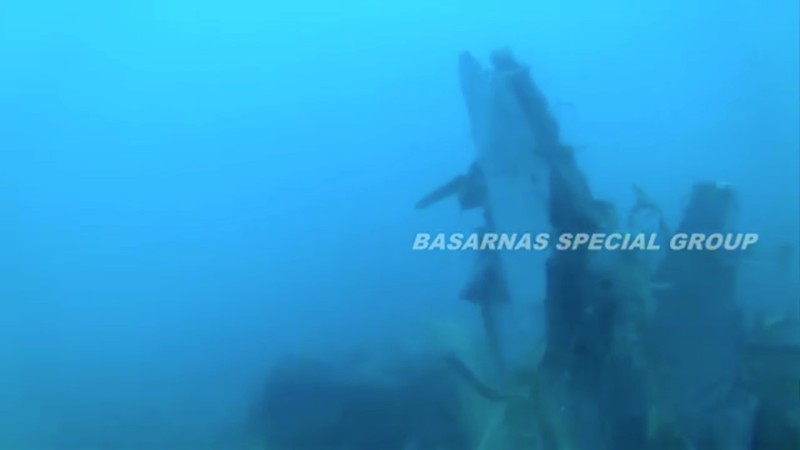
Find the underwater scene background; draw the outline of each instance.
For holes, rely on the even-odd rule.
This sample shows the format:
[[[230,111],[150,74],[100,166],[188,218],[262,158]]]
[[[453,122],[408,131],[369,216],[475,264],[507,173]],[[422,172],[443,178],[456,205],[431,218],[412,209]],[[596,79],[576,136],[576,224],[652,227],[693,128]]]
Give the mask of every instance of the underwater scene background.
[[[0,9],[0,450],[174,449],[264,450],[797,449],[800,445],[800,8],[796,0],[550,1],[232,1],[8,1]],[[569,252],[496,253],[411,250],[417,233],[469,233],[476,229],[509,232],[683,231],[759,233],[751,252],[661,254]]]

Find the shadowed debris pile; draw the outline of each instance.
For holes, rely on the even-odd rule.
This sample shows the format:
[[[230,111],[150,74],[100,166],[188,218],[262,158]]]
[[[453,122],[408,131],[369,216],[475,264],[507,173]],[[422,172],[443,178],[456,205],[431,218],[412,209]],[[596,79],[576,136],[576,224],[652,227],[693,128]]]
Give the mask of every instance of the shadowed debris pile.
[[[407,366],[374,371],[367,373],[352,367],[311,361],[287,360],[277,365],[270,374],[255,415],[257,430],[268,444],[265,448],[279,450],[328,450],[337,449],[360,450],[462,450],[470,448],[465,431],[460,424],[460,406],[457,387],[442,360],[438,358],[414,362]]]

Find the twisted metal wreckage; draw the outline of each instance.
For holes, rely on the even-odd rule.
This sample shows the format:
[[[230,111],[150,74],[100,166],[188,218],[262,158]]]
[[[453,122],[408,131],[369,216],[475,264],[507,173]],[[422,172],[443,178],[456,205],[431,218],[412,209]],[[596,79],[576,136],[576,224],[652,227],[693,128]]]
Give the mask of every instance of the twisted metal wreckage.
[[[388,363],[394,377],[377,380],[372,376],[356,375],[341,366],[295,361],[278,366],[268,383],[257,416],[270,449],[511,450],[780,449],[800,449],[800,403],[797,390],[800,349],[769,340],[768,330],[749,330],[745,336],[736,296],[737,267],[714,252],[671,252],[652,270],[634,254],[583,251],[538,253],[522,263],[498,252],[478,252],[479,264],[461,297],[479,305],[494,372],[502,376],[490,377],[462,355],[447,354],[444,365],[429,361]],[[561,141],[559,127],[528,70],[507,51],[494,52],[488,71],[470,54],[460,56],[459,73],[478,155],[470,168],[417,203],[420,210],[455,195],[462,209],[482,209],[485,224],[480,230],[567,233],[612,231],[620,229],[610,204],[594,198],[570,147]],[[498,309],[532,294],[530,286],[542,286],[544,353],[525,370],[506,363],[499,331]],[[707,233],[729,230],[737,197],[731,187],[705,182],[696,184],[676,232]],[[644,211],[657,212],[660,231],[668,228],[657,209],[641,192],[631,217]]]

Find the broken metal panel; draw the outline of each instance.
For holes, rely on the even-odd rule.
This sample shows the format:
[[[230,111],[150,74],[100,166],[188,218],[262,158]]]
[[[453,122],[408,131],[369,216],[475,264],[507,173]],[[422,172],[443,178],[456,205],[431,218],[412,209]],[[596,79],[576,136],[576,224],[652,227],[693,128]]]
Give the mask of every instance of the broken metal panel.
[[[657,383],[655,401],[670,414],[677,425],[694,444],[712,449],[747,449],[751,438],[755,399],[743,388],[741,379],[743,359],[741,340],[743,329],[742,315],[736,300],[736,286],[737,266],[720,251],[670,251],[655,276],[670,287],[656,292],[657,309],[653,327],[653,340],[658,363],[653,373]],[[714,233],[733,229],[737,205],[735,192],[729,187],[711,183],[699,183],[694,188],[677,233]]]

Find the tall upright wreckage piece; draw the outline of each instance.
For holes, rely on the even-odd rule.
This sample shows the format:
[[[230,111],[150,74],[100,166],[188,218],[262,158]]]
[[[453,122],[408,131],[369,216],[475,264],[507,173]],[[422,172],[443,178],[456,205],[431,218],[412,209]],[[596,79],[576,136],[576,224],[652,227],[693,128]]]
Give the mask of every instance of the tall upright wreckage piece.
[[[508,282],[508,301],[515,302],[532,293],[519,285],[542,286],[544,303],[545,353],[527,382],[528,395],[507,411],[509,425],[526,428],[511,416],[527,417],[536,437],[528,440],[509,438],[504,445],[510,448],[639,450],[668,448],[743,449],[756,448],[758,399],[743,383],[748,354],[741,343],[747,340],[736,298],[736,264],[718,252],[669,252],[656,270],[647,270],[645,262],[623,252],[610,256],[583,248],[572,251],[556,251],[545,255],[546,261],[521,266],[513,260],[500,265],[501,277]],[[620,231],[612,205],[594,197],[570,147],[562,141],[559,126],[529,71],[507,49],[493,53],[490,68],[484,69],[471,54],[460,55],[459,74],[477,152],[475,166],[486,176],[484,206],[491,229],[502,232],[594,233]],[[712,233],[732,231],[737,205],[733,188],[715,183],[697,183],[677,232]],[[665,218],[659,217],[659,232],[666,233]],[[639,201],[637,207],[653,208]]]
[[[667,252],[655,264],[639,252],[593,251],[584,245],[570,251],[476,252],[477,263],[460,295],[480,308],[488,352],[481,351],[467,339],[468,355],[440,348],[402,357],[389,352],[325,362],[289,359],[275,366],[253,411],[253,431],[270,450],[377,450],[795,450],[800,447],[800,404],[797,400],[800,375],[800,344],[777,341],[768,323],[751,329],[744,327],[736,293],[738,263],[720,252]],[[416,204],[420,210],[454,196],[463,210],[481,210],[483,232],[571,234],[629,231],[642,213],[655,213],[658,233],[668,240],[669,226],[658,207],[638,189],[636,205],[623,226],[610,203],[594,198],[571,147],[563,142],[558,124],[526,67],[505,50],[494,53],[487,69],[467,52],[459,57],[458,71],[477,155],[466,173],[452,178]],[[703,181],[695,185],[676,231],[689,234],[734,231],[737,195],[732,187]],[[529,326],[540,328],[544,349],[526,361],[512,361],[506,350],[520,342],[509,342],[501,315],[510,312]],[[512,306],[539,301],[542,308],[516,308]]]

